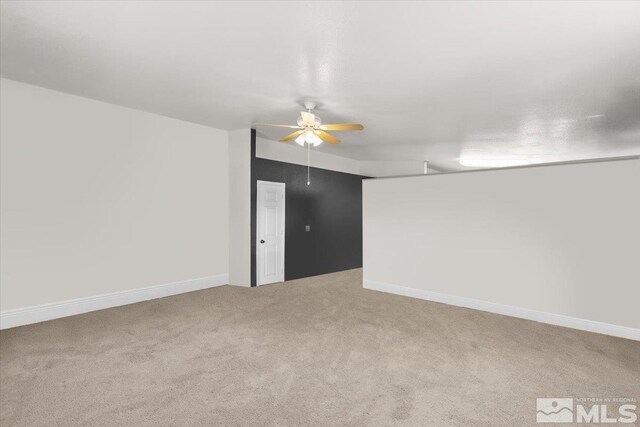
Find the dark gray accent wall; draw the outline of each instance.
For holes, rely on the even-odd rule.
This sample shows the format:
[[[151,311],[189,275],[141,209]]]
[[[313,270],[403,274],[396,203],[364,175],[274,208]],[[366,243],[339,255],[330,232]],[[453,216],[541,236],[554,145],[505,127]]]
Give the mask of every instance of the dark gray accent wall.
[[[311,185],[307,187],[307,167],[299,165],[264,159],[255,157],[255,130],[252,134],[251,185],[251,232],[252,240],[251,275],[252,287],[256,282],[256,204],[257,180],[286,183],[285,270],[285,281],[350,269],[362,267],[362,176],[316,168],[311,168]],[[305,225],[310,225],[310,231],[305,231]]]

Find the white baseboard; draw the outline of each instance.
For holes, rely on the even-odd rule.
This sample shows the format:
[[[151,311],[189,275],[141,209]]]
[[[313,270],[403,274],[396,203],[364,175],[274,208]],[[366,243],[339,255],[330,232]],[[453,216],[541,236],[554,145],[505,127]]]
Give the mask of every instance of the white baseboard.
[[[228,280],[228,274],[219,275],[183,281],[98,295],[10,310],[0,312],[0,329],[4,329],[41,322],[58,318],[135,303],[227,284]]]
[[[405,287],[392,284],[364,279],[363,288],[394,294],[411,297],[445,304],[479,310],[534,321],[581,330],[603,334],[640,341],[640,329],[610,324],[567,316],[500,304],[479,300],[440,293],[419,289]]]

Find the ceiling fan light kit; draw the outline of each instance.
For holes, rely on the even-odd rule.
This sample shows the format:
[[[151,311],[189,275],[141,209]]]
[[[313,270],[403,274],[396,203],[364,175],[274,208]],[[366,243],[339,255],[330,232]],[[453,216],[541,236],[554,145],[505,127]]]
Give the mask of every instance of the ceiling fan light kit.
[[[306,143],[310,145],[317,146],[322,143],[322,139],[312,131],[308,130],[305,131],[295,139],[295,142],[302,146]]]

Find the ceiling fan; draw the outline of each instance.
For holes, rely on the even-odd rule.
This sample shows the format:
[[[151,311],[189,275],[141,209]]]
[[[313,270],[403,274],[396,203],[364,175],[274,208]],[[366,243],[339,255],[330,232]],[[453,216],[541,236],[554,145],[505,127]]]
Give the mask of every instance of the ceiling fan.
[[[334,144],[339,144],[341,141],[326,131],[361,130],[365,128],[360,124],[322,124],[320,118],[312,113],[313,109],[317,106],[312,102],[305,102],[304,104],[307,111],[302,111],[296,125],[262,124],[256,124],[256,126],[266,126],[299,129],[283,138],[279,142],[287,142],[293,139],[297,143],[302,146],[306,144],[316,146],[320,145],[324,141]]]

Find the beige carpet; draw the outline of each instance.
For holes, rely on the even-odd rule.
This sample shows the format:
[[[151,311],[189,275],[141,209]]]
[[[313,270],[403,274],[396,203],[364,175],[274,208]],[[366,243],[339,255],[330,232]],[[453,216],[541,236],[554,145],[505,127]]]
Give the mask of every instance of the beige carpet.
[[[440,426],[535,426],[535,397],[640,397],[640,343],[362,289],[360,269],[252,289],[225,286],[0,332],[1,426],[155,425],[417,425]]]

